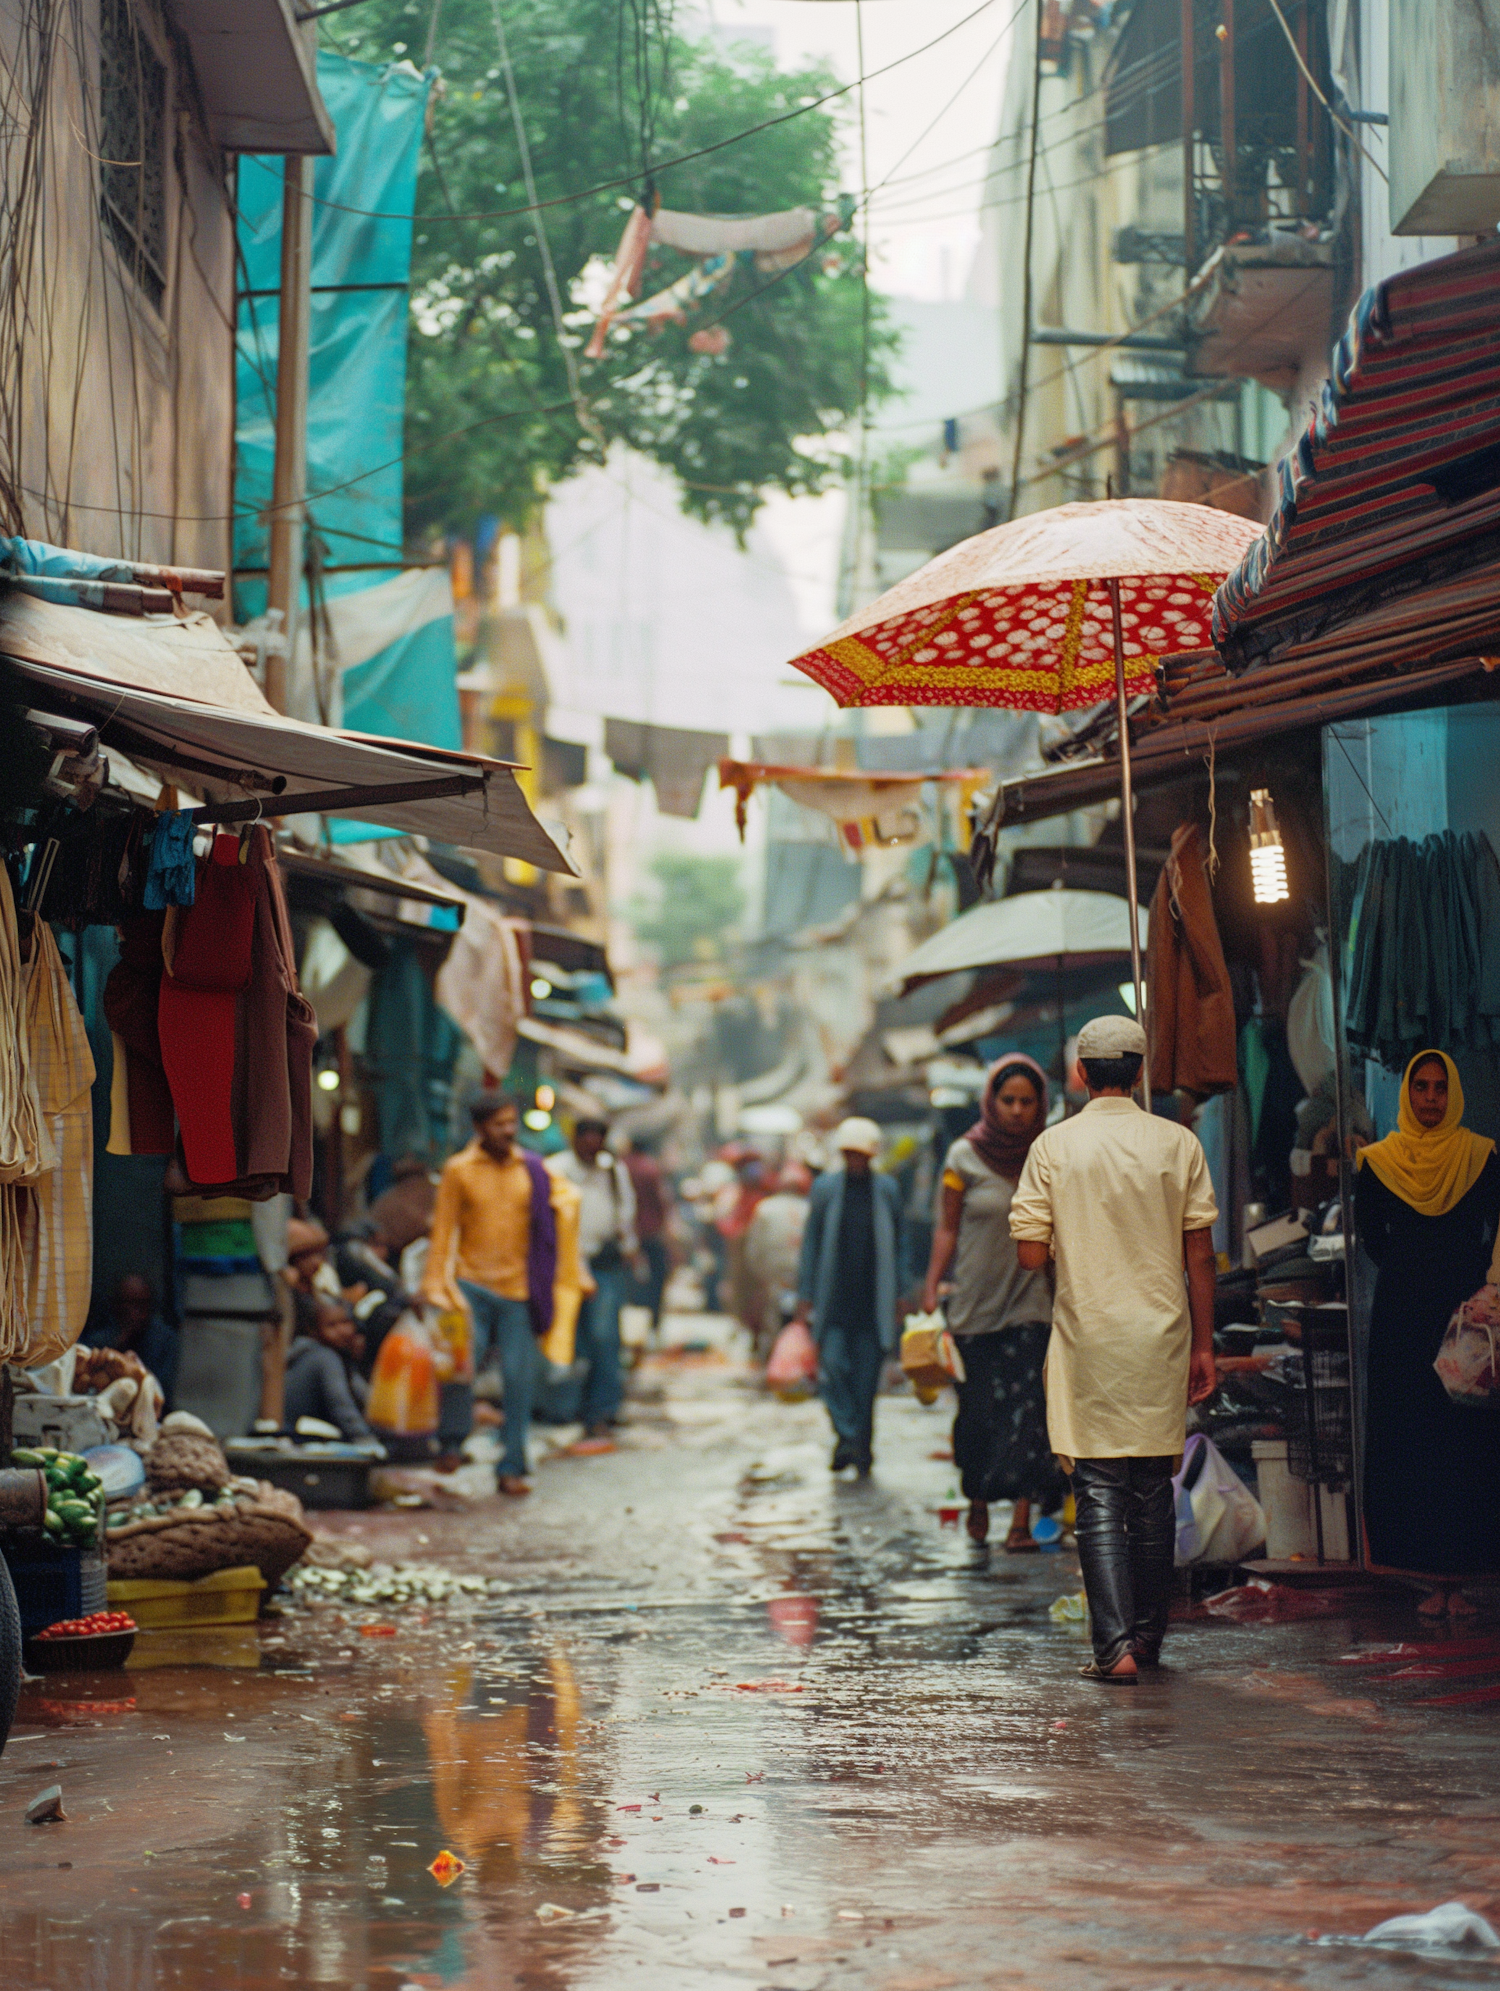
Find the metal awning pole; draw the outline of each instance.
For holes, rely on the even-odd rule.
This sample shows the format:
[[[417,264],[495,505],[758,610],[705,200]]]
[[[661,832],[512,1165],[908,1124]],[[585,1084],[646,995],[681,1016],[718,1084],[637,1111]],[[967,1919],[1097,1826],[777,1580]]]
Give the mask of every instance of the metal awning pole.
[[[291,155],[284,164],[274,463],[268,530],[268,608],[281,611],[284,652],[267,651],[265,692],[276,711],[285,712],[300,600],[304,548],[312,232],[313,159]]]
[[[1124,666],[1124,655],[1119,580],[1111,577],[1107,582],[1111,604],[1121,772],[1121,794],[1129,906],[1131,959],[1137,1019],[1145,1029],[1145,996],[1139,937],[1139,911],[1130,744]],[[1143,1098],[1149,1113],[1152,1101],[1149,1049],[1142,1066]]]

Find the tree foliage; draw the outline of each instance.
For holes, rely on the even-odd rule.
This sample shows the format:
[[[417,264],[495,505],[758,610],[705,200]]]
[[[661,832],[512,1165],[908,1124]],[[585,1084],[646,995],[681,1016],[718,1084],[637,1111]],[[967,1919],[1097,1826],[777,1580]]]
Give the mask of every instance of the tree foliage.
[[[723,959],[724,941],[742,918],[746,903],[736,858],[685,853],[662,853],[650,866],[660,894],[656,905],[636,907],[632,921],[638,937],[657,952],[661,967],[668,970],[698,961]]]
[[[660,0],[500,0],[539,204],[553,261],[585,415],[577,413],[549,296],[536,214],[496,214],[528,200],[491,0],[441,0],[432,58],[444,76],[418,183],[407,426],[407,529],[466,528],[483,512],[521,527],[552,485],[620,440],[677,474],[688,511],[745,531],[767,487],[795,494],[820,491],[846,467],[838,435],[859,408],[862,379],[879,396],[890,338],[872,299],[867,333],[860,245],[847,227],[798,267],[774,280],[743,267],[681,326],[616,332],[599,362],[583,357],[590,321],[576,286],[591,261],[612,260],[633,201],[653,185],[664,205],[704,213],[755,214],[799,205],[836,213],[840,189],[835,105],[750,133],[836,87],[821,66],[783,73],[755,48],[690,42],[674,30]],[[371,0],[322,24],[330,43],[364,60],[423,57],[435,0]],[[692,259],[653,245],[642,292],[646,296],[692,269]],[[731,340],[721,357],[690,350],[690,333],[720,319]],[[661,161],[738,140],[676,167]]]

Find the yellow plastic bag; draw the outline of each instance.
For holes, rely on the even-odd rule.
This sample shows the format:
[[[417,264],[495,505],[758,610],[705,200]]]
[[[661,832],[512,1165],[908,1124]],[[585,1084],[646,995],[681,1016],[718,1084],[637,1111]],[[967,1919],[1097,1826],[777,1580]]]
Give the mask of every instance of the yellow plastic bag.
[[[911,1314],[906,1317],[901,1341],[900,1362],[920,1402],[931,1405],[947,1384],[965,1381],[965,1371],[961,1353],[940,1312]]]
[[[473,1379],[473,1344],[472,1317],[467,1306],[459,1298],[439,1308],[428,1308],[425,1313],[425,1320],[436,1364],[437,1379],[441,1384],[452,1381],[469,1382]]]

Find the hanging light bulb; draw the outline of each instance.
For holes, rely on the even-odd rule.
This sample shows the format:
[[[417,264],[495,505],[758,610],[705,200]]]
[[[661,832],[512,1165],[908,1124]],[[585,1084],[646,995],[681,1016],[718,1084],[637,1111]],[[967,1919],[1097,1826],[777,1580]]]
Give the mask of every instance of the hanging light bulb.
[[[1268,789],[1252,790],[1250,801],[1250,855],[1253,895],[1256,904],[1270,905],[1286,901],[1290,896],[1284,848],[1276,817],[1274,804]]]

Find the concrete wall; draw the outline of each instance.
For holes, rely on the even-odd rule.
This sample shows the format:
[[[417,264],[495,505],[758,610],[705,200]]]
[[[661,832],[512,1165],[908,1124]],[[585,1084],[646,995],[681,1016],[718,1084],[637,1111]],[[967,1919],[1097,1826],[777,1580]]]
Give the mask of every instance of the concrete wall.
[[[33,248],[0,267],[0,473],[11,482],[15,504],[7,530],[120,557],[222,568],[228,566],[232,428],[233,221],[226,162],[202,129],[186,54],[150,5],[138,5],[135,18],[169,75],[165,131],[165,289],[158,305],[147,295],[100,219],[99,0],[45,0],[23,18],[15,4],[0,10],[0,159],[9,226]]]

